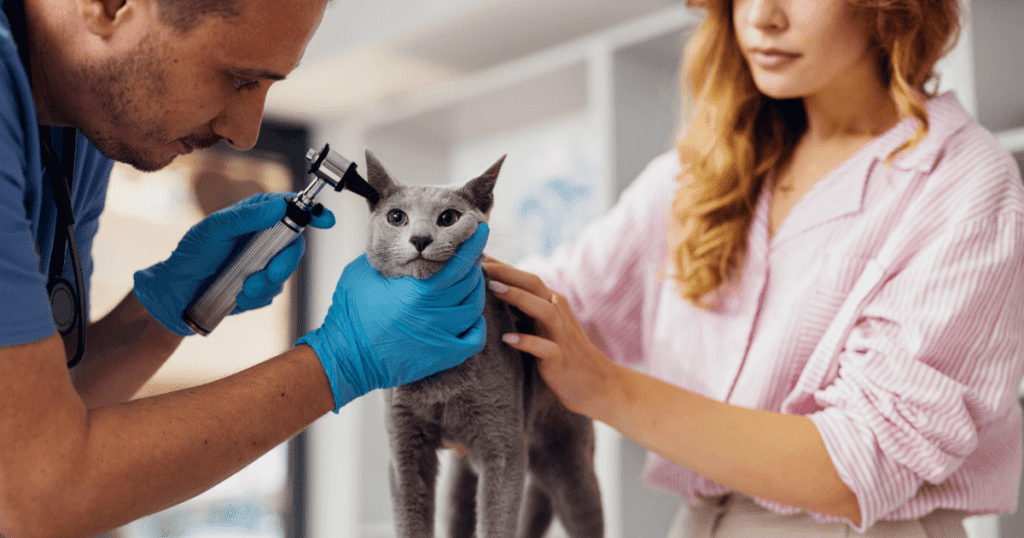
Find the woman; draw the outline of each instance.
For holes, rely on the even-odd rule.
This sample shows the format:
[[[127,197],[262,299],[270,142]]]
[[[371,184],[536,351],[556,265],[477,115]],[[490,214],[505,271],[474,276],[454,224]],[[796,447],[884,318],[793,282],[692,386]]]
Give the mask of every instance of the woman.
[[[674,152],[653,160],[610,213],[547,261],[524,264],[535,275],[489,260],[485,265],[498,295],[540,321],[540,336],[506,334],[508,344],[539,356],[542,375],[569,408],[610,425],[651,450],[644,480],[681,495],[690,507],[690,526],[672,532],[692,536],[845,536],[850,530],[872,536],[963,536],[963,516],[1014,510],[1021,465],[1021,411],[1016,399],[1024,365],[1024,192],[1015,163],[987,132],[972,122],[952,94],[934,96],[928,92],[933,67],[958,34],[960,8],[954,0],[711,0],[704,24],[687,48],[686,77],[696,100],[696,113]]]

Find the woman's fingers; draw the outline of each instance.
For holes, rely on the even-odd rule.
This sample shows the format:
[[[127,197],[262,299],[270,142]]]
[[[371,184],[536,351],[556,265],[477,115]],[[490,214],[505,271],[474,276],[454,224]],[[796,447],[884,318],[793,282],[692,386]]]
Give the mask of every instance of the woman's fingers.
[[[549,290],[540,278],[530,273],[522,271],[491,258],[483,260],[483,267],[490,279],[489,287],[497,297],[518,308],[539,323],[538,332],[541,337],[550,337],[557,340],[564,326],[561,318],[566,316],[573,321],[576,321],[564,297]]]
[[[560,352],[559,346],[555,342],[538,336],[515,333],[508,333],[502,336],[503,341],[510,346],[518,350],[531,354],[544,361],[558,359]]]
[[[492,278],[510,286],[516,287],[531,293],[546,300],[550,297],[550,292],[541,279],[535,275],[515,268],[491,258],[487,258],[483,262],[484,271]]]
[[[541,323],[549,331],[554,329],[558,314],[554,304],[540,296],[515,286],[510,286],[498,281],[492,280],[489,287],[497,297],[521,310],[528,316]]]
[[[576,413],[587,414],[586,410],[595,402],[600,402],[600,395],[606,384],[604,380],[610,371],[610,361],[595,348],[576,319],[565,297],[549,290],[538,277],[491,259],[485,259],[483,263],[484,270],[491,279],[489,286],[496,297],[516,307],[536,321],[537,335],[514,333],[503,334],[502,339],[513,348],[537,356],[540,374],[565,406]]]

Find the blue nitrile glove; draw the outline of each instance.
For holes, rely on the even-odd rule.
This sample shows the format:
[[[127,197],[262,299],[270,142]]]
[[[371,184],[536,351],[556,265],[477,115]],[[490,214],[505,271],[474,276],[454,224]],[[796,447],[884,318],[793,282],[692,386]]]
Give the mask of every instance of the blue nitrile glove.
[[[184,310],[202,288],[211,281],[218,271],[252,234],[270,228],[284,217],[286,209],[285,197],[294,197],[296,193],[273,193],[255,195],[208,216],[190,229],[167,260],[135,273],[135,294],[151,315],[172,332],[184,336],[195,334],[182,320]],[[297,239],[275,256],[264,269],[248,277],[236,299],[237,305],[232,314],[266,306],[281,290],[283,284],[295,269],[304,251],[304,237],[300,234]],[[313,216],[311,225],[318,228],[330,228],[336,222],[333,214],[326,209],[318,216]]]
[[[482,222],[475,232],[440,271],[424,280],[407,277],[387,279],[371,266],[364,254],[348,265],[341,276],[323,325],[301,338],[297,343],[311,346],[319,358],[328,377],[335,401],[335,412],[346,403],[377,388],[389,388],[409,383],[460,364],[485,346],[486,324],[482,314],[485,302],[485,282],[479,260],[489,234],[489,227]]]

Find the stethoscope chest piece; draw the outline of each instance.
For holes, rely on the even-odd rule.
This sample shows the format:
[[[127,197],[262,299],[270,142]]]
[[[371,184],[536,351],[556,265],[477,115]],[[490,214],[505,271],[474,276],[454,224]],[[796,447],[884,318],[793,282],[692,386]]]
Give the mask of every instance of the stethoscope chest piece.
[[[79,305],[77,296],[70,282],[60,276],[50,281],[48,288],[52,313],[55,324],[62,335],[67,336],[75,326],[77,320]]]

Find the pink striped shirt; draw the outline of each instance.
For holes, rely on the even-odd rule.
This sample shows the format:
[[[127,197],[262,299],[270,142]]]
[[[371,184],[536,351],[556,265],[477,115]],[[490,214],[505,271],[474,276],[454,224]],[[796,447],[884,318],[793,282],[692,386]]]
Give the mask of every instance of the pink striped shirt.
[[[703,395],[740,406],[806,415],[816,424],[842,479],[857,495],[861,509],[861,532],[880,519],[916,519],[939,507],[983,514],[1015,511],[1022,456],[1022,413],[1016,397],[1024,370],[1024,193],[1016,164],[987,131],[975,124],[950,93],[929,102],[930,130],[926,138],[885,172],[884,159],[914,132],[917,122],[909,118],[867,145],[825,177],[802,198],[769,241],[767,229],[770,192],[766,189],[759,198],[740,282],[715,311],[699,310],[680,298],[663,275],[667,251],[666,218],[677,186],[678,160],[674,152],[660,156],[647,167],[606,216],[589,226],[575,244],[562,246],[547,260],[529,260],[520,266],[539,275],[549,287],[565,295],[582,324],[597,329],[614,361],[644,367],[649,374]],[[645,482],[689,498],[724,493],[726,488],[650,453],[644,474]],[[758,499],[760,505],[782,514],[797,510]],[[834,517],[814,514],[820,521],[837,521]]]

